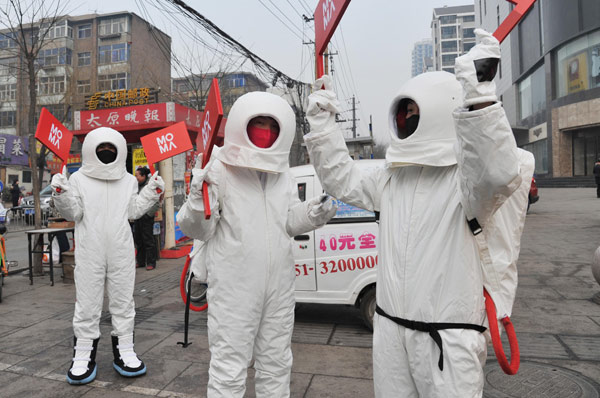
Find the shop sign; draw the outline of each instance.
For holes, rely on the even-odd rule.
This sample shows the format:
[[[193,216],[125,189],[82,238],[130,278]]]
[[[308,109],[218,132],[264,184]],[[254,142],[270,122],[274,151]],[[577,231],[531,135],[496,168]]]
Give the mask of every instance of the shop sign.
[[[157,102],[157,97],[158,91],[147,87],[142,88],[124,89],[111,91],[97,92],[86,98],[86,108],[89,110],[120,107],[136,105],[143,105]]]
[[[529,130],[529,137],[528,143],[532,143],[547,138],[547,123],[543,123],[543,124],[538,125],[530,129]]]
[[[16,165],[27,166],[29,165],[28,152],[28,138],[7,134],[0,134],[0,165]]]

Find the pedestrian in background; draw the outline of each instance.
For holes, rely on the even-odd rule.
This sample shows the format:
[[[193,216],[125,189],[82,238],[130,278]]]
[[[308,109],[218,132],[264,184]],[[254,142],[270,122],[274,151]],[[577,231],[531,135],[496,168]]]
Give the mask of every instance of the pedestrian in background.
[[[153,270],[156,266],[156,242],[153,234],[154,216],[159,207],[159,202],[155,202],[153,206],[141,217],[134,222],[134,240],[137,252],[136,257],[136,267],[140,268],[144,267],[148,270]],[[146,167],[140,167],[135,171],[135,176],[138,182],[138,193],[147,185],[150,177],[150,170]]]
[[[597,198],[600,198],[600,158],[598,158],[594,166],[593,171],[594,176],[597,187]]]
[[[17,207],[19,204],[19,200],[21,193],[20,188],[18,184],[18,179],[14,181],[10,190],[11,194],[12,203],[13,207]]]

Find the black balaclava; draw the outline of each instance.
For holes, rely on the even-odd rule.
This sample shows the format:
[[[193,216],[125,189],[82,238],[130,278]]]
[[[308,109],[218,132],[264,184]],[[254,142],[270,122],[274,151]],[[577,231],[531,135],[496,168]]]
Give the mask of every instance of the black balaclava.
[[[115,161],[117,156],[116,148],[111,144],[108,145],[111,145],[114,149],[114,151],[108,149],[96,150],[96,154],[98,158],[102,163],[107,164],[111,163]],[[105,145],[107,144],[103,143],[98,146]]]
[[[413,134],[416,130],[418,126],[419,122],[419,115],[413,115],[406,119],[407,107],[410,101],[415,102],[408,98],[404,98],[399,102],[397,110],[396,117],[397,134],[399,138],[403,139],[407,138]]]

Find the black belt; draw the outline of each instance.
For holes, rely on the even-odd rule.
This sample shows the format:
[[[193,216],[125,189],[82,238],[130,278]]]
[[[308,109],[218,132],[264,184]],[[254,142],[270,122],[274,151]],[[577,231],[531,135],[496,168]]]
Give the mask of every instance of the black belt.
[[[481,333],[485,332],[486,328],[480,325],[464,323],[432,323],[409,320],[391,316],[386,313],[376,304],[376,313],[392,321],[397,324],[416,331],[427,332],[434,341],[440,350],[440,354],[438,364],[439,369],[443,372],[443,349],[441,336],[438,331],[446,329],[468,329],[475,330]]]

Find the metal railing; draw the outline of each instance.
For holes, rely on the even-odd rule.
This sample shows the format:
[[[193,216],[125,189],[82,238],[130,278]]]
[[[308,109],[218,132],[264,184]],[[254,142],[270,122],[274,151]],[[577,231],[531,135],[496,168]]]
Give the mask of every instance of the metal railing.
[[[29,229],[33,229],[35,226],[35,211],[33,206],[18,206],[7,209],[4,221],[0,216],[0,223],[4,223],[8,231],[16,231]],[[43,226],[47,225],[50,214],[49,210],[42,209],[42,224]]]

